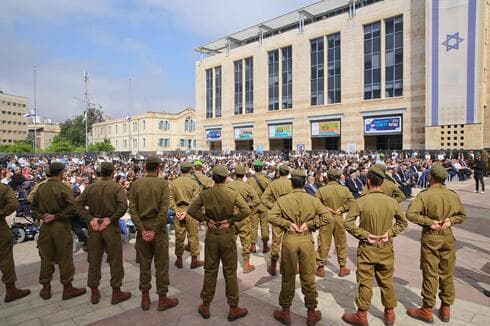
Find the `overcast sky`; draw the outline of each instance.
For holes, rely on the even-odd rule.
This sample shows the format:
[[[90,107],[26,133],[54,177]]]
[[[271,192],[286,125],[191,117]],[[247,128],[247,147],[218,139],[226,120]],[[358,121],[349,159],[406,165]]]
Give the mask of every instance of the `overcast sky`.
[[[215,39],[314,2],[316,1],[284,0],[104,0],[2,0],[0,14],[0,91],[28,97],[31,109],[33,102],[33,65],[39,65],[37,83],[38,115],[60,121],[80,113],[85,105],[73,97],[83,98],[83,74],[86,69],[89,75],[89,95],[91,101],[101,105],[106,114],[113,117],[125,117],[129,110],[129,78],[133,79],[132,113],[148,111],[160,111],[175,112],[195,104],[194,64],[200,57],[192,49]]]

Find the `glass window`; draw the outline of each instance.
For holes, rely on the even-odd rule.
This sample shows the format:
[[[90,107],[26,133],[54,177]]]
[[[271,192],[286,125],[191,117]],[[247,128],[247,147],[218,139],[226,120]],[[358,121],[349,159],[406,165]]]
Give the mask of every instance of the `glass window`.
[[[324,104],[324,41],[323,37],[321,37],[310,41],[311,51],[311,106]]]
[[[292,108],[292,89],[293,83],[292,72],[293,74],[292,67],[292,46],[288,46],[281,49],[282,55],[282,109],[288,109]]]
[[[213,70],[211,69],[207,69],[206,72],[206,118],[213,118]]]
[[[250,57],[245,59],[245,113],[253,113],[254,109],[253,108],[254,101],[253,100],[253,91],[254,93],[253,84],[253,57]]]
[[[236,115],[243,114],[243,64],[242,60],[238,60],[234,62],[234,114]]]
[[[364,26],[364,99],[372,99],[381,97],[381,55],[380,50],[381,46],[380,29],[381,24],[380,21]]]
[[[268,53],[268,110],[271,111],[279,110],[279,50],[274,50],[269,52]]]
[[[341,102],[341,43],[340,32],[327,36],[328,48],[327,68],[328,70],[328,82],[327,86],[328,90],[328,103],[337,103]]]
[[[221,91],[222,87],[221,66],[214,68],[215,78],[215,116],[217,117],[221,117],[222,115],[222,102]]]
[[[385,39],[386,43],[385,50],[385,97],[403,96],[403,16],[398,16],[391,18],[385,20],[385,26],[386,32]]]

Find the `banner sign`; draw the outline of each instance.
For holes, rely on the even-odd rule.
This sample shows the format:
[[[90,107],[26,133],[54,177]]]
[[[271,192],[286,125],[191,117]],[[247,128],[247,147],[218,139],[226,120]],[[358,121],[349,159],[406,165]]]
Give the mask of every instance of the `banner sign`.
[[[375,134],[402,133],[402,116],[396,116],[394,117],[386,117],[366,118],[364,121],[364,134]]]
[[[328,121],[312,122],[311,125],[311,136],[314,137],[327,137],[340,136],[340,126],[341,122],[339,120],[335,121]]]
[[[253,127],[245,127],[243,128],[235,128],[235,140],[253,140]]]
[[[269,125],[269,138],[291,138],[292,136],[292,124],[285,124],[281,125]]]
[[[210,141],[214,141],[219,140],[221,139],[222,131],[221,129],[208,129],[210,130],[206,130],[206,140]]]

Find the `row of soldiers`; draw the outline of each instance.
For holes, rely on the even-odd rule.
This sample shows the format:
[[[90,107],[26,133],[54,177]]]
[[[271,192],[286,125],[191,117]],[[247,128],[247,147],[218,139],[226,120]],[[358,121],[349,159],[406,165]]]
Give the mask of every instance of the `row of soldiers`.
[[[259,222],[264,252],[268,252],[269,223],[272,227],[271,261],[267,272],[276,275],[277,263],[281,257],[282,289],[278,300],[282,310],[274,311],[274,318],[287,325],[291,323],[290,312],[298,267],[308,312],[307,323],[312,326],[322,318],[317,306],[316,276],[325,276],[324,267],[332,236],[335,240],[341,278],[351,272],[346,266],[346,230],[359,240],[357,260],[357,277],[359,285],[356,314],[344,314],[343,320],[354,325],[367,325],[367,312],[371,301],[373,280],[378,281],[385,310],[385,325],[391,325],[395,322],[394,308],[397,302],[393,281],[394,263],[393,240],[408,224],[398,203],[404,200],[397,186],[385,177],[383,164],[374,166],[368,171],[368,191],[356,201],[349,190],[336,182],[339,175],[336,171],[328,171],[328,184],[314,197],[304,192],[306,174],[299,170],[290,171],[286,164],[279,167],[280,178],[271,182],[261,173],[263,163],[257,160],[253,167],[255,173],[244,182],[246,167],[235,167],[235,181],[226,184],[229,172],[224,166],[216,165],[212,171],[212,181],[197,172],[191,174],[193,166],[189,161],[181,164],[181,176],[170,184],[158,177],[160,159],[151,156],[146,162],[146,176],[134,182],[129,199],[129,212],[138,230],[136,248],[140,261],[140,284],[142,310],[150,309],[151,263],[155,261],[157,292],[159,296],[158,310],[165,310],[179,304],[177,299],[167,297],[169,279],[168,235],[166,225],[167,207],[176,211],[176,266],[181,269],[185,237],[188,237],[192,257],[191,268],[205,267],[205,272],[199,312],[203,318],[210,318],[210,304],[214,296],[219,264],[223,264],[230,321],[246,316],[247,310],[238,306],[237,257],[236,237],[241,239],[245,273],[255,270],[250,263],[250,251],[255,253]],[[61,281],[64,285],[63,300],[85,294],[85,290],[72,287],[74,271],[71,243],[72,239],[67,221],[75,209],[89,222],[89,273],[87,285],[91,288],[91,303],[96,304],[101,299],[98,290],[103,251],[107,251],[110,266],[113,305],[128,299],[132,294],[120,290],[124,273],[122,262],[122,245],[117,221],[127,211],[127,202],[121,187],[112,181],[114,166],[110,163],[101,163],[102,179],[87,188],[76,202],[68,189],[61,184],[64,166],[54,162],[50,167],[52,177],[35,192],[33,202],[33,214],[43,222],[38,245],[41,258],[40,284],[44,284],[40,294],[43,299],[51,298],[50,285],[55,264],[59,264]],[[442,320],[449,320],[449,307],[454,301],[454,287],[455,249],[451,226],[462,221],[465,215],[457,195],[443,186],[447,171],[435,164],[431,170],[431,188],[420,193],[410,206],[407,215],[408,219],[422,226],[421,267],[424,277],[422,292],[424,303],[421,309],[408,309],[410,316],[429,322],[433,321],[432,312],[438,287],[442,303],[439,313]],[[2,271],[7,288],[6,301],[29,295],[28,291],[15,288],[11,240],[9,246],[2,247]],[[204,262],[199,260],[198,222],[207,224]],[[320,229],[318,251],[314,251],[312,231]],[[12,201],[2,187],[2,204]],[[10,209],[0,211],[1,220],[11,213]]]

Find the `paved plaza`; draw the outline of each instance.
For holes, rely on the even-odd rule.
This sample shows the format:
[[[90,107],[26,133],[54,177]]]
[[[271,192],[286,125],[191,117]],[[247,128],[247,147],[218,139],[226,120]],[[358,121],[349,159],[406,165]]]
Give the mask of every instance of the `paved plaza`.
[[[220,273],[215,299],[211,306],[211,319],[203,320],[197,312],[204,269],[190,270],[190,257],[186,255],[185,268],[179,271],[175,266],[173,232],[170,233],[170,295],[178,298],[180,302],[176,308],[160,313],[156,310],[157,295],[152,292],[152,308],[144,313],[140,307],[140,293],[138,289],[139,268],[135,261],[135,251],[132,243],[125,244],[125,278],[122,290],[132,290],[133,298],[118,305],[110,305],[109,269],[105,264],[101,283],[102,297],[100,304],[91,305],[89,294],[67,301],[61,301],[61,283],[53,281],[53,298],[47,301],[42,300],[38,294],[40,287],[38,283],[39,259],[35,243],[31,241],[16,245],[14,250],[20,287],[30,287],[33,292],[30,296],[9,304],[3,302],[4,289],[0,289],[0,325],[183,325],[228,325],[226,299],[224,295],[224,280]],[[457,244],[456,290],[457,300],[452,309],[452,318],[449,324],[443,323],[435,316],[435,325],[488,325],[490,318],[490,299],[481,293],[490,287],[490,194],[473,194],[473,180],[461,183],[455,182],[450,185],[462,198],[468,218],[464,223],[454,228]],[[256,271],[246,275],[239,269],[240,305],[249,308],[249,316],[232,323],[236,325],[280,325],[272,317],[273,310],[277,308],[281,281],[280,276],[270,277],[266,270],[268,257],[263,255],[259,245],[258,254],[252,254],[252,263],[256,265]],[[420,228],[410,223],[408,229],[395,240],[395,280],[399,303],[396,309],[397,317],[396,325],[420,325],[424,324],[408,317],[405,312],[406,308],[420,305],[421,272],[419,268]],[[323,279],[317,278],[319,305],[323,318],[319,325],[342,325],[341,316],[345,311],[354,311],[357,286],[354,273],[345,278],[338,278],[336,256],[329,258],[327,276]],[[306,314],[298,276],[296,294],[292,308],[292,325],[305,325]],[[86,253],[81,251],[74,255],[76,270],[74,286],[85,286],[88,266]],[[370,325],[383,325],[383,311],[378,288],[375,288],[369,316]],[[348,235],[348,266],[355,272],[355,264],[357,241]],[[201,258],[203,257],[203,245],[201,241]],[[403,208],[407,208],[408,202],[403,203]],[[201,240],[205,235],[201,231]]]

